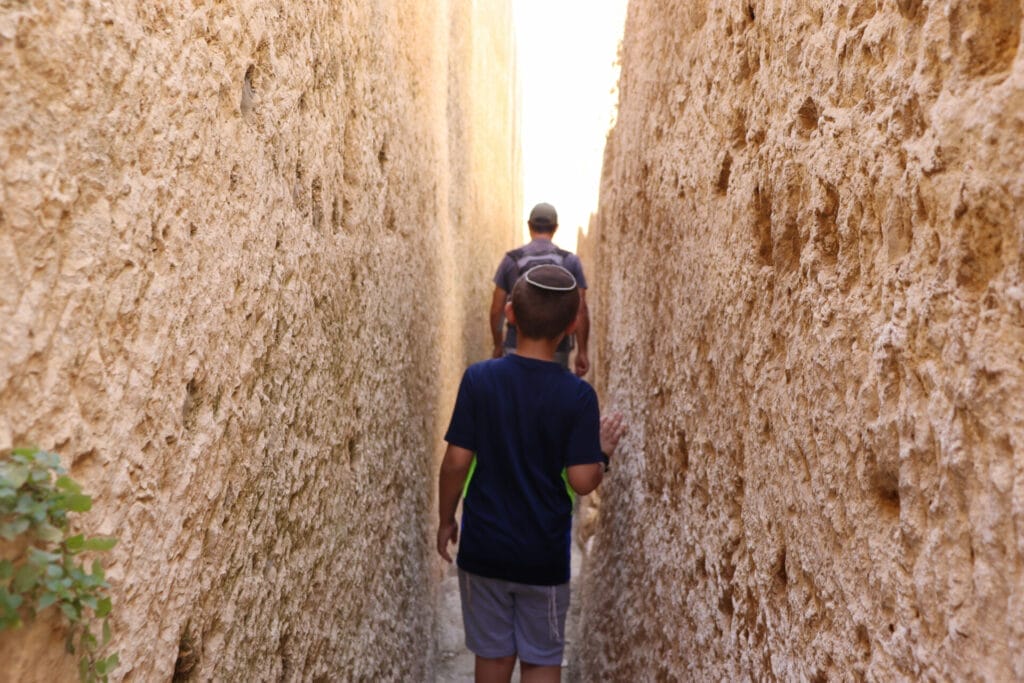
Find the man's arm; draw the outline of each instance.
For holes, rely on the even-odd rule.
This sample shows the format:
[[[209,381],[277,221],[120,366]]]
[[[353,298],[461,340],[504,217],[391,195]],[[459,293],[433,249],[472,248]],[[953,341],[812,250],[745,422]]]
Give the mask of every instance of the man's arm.
[[[503,345],[503,334],[504,310],[508,292],[500,287],[496,286],[492,296],[492,300],[490,310],[490,323],[493,345],[493,349],[492,358],[499,358],[504,354]]]
[[[578,314],[578,321],[576,331],[576,341],[577,347],[574,365],[576,375],[582,377],[588,372],[590,366],[588,354],[589,326],[590,322],[589,317],[589,312],[586,300],[586,289],[581,288],[579,291],[580,295],[580,306]]]
[[[455,517],[461,492],[473,458],[473,451],[449,443],[440,469],[438,502],[439,522],[437,536],[437,549],[442,558],[449,562],[453,561],[448,551],[448,543],[458,543],[458,526]]]

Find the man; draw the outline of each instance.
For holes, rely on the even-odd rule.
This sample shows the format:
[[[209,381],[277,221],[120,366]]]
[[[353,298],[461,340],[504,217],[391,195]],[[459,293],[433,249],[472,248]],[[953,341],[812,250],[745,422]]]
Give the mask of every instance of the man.
[[[507,324],[507,332],[503,338],[502,327],[506,302],[515,283],[524,272],[537,265],[552,264],[564,267],[574,276],[578,284],[580,296],[580,304],[575,336],[576,350],[574,369],[577,376],[583,377],[589,369],[588,348],[589,326],[589,315],[585,295],[587,286],[580,260],[577,256],[556,246],[551,240],[558,226],[557,212],[551,204],[539,203],[531,211],[528,222],[531,241],[523,246],[507,253],[502,260],[494,277],[495,288],[490,309],[490,323],[494,348],[492,357],[497,358],[512,352],[516,347],[516,327],[511,324]],[[567,336],[557,348],[554,360],[567,368],[574,338]]]

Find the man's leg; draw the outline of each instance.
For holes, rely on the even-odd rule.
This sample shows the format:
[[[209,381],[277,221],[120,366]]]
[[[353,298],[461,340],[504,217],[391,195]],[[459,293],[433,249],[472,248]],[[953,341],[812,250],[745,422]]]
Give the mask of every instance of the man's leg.
[[[516,655],[498,658],[487,658],[476,656],[475,661],[475,683],[510,683],[516,660]]]
[[[521,678],[521,683],[559,683],[561,679],[561,666],[541,666],[520,662]]]

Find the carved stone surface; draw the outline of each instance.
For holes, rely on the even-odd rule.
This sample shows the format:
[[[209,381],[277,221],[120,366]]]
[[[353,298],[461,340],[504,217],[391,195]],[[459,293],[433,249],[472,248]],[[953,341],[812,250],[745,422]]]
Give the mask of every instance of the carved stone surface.
[[[581,250],[594,272],[595,367],[605,406],[623,409],[633,426],[602,493],[585,571],[583,657],[585,680],[764,680],[1021,679],[1024,675],[1024,311],[1024,173],[1024,67],[1020,3],[835,1],[818,2],[632,1],[623,49],[620,110],[606,153],[600,212]]]
[[[121,539],[109,558],[119,679],[169,680],[176,665],[197,680],[423,680],[430,677],[438,563],[432,552],[432,491],[443,426],[461,368],[488,351],[486,314],[493,268],[520,233],[517,97],[508,2],[282,2],[65,2],[33,0],[0,4],[0,448],[29,443],[56,449],[96,501],[80,526]],[[61,632],[44,619],[26,631],[0,638],[4,680],[54,680],[73,675],[74,658],[64,655]]]

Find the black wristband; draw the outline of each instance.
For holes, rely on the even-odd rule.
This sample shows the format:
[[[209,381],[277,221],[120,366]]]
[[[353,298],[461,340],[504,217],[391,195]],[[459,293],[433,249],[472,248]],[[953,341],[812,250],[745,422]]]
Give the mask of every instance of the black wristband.
[[[606,453],[602,451],[601,454],[603,460],[604,468],[604,472],[608,472],[610,469],[610,458]]]

